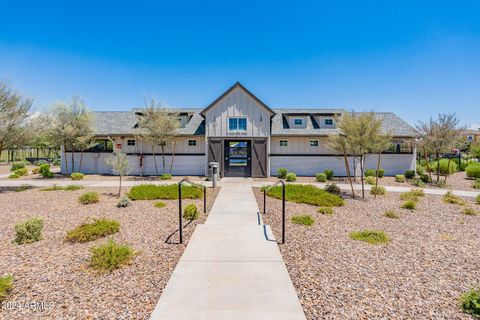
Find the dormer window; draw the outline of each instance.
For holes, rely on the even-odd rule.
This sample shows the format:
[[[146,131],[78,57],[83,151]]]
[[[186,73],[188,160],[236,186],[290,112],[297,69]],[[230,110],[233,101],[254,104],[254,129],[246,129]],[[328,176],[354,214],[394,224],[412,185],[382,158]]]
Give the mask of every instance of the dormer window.
[[[325,125],[331,126],[332,124],[333,126],[333,119],[329,118],[325,119]]]
[[[293,120],[293,124],[296,126],[302,126],[303,124],[303,119],[301,118],[294,118]]]

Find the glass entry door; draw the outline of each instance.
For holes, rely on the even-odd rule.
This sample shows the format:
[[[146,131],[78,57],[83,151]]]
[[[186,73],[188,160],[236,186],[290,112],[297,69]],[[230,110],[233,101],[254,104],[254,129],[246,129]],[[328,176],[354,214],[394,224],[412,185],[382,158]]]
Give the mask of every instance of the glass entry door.
[[[233,176],[246,177],[251,176],[251,141],[237,141],[225,140],[225,160],[224,164],[225,166],[224,170],[225,176]]]

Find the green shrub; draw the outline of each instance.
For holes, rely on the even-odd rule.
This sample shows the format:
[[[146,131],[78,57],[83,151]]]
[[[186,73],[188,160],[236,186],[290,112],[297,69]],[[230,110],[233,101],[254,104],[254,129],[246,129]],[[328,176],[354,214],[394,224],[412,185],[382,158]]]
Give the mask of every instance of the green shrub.
[[[279,168],[277,171],[277,177],[281,179],[285,179],[288,172],[288,169],[284,168]]]
[[[21,223],[15,225],[15,229],[16,235],[14,242],[18,244],[27,244],[32,243],[38,241],[42,239],[42,232],[44,223],[42,218],[32,218]]]
[[[392,219],[398,219],[399,217],[394,210],[387,210],[384,214],[384,216]]]
[[[122,244],[117,244],[114,240],[109,240],[107,243],[94,247],[90,249],[92,255],[90,259],[90,266],[94,269],[104,272],[112,271],[118,268],[122,265],[128,264],[132,259],[134,255],[134,251],[128,245]]]
[[[297,178],[295,173],[291,172],[288,172],[290,173],[287,173],[286,177],[286,181],[291,182],[292,182],[296,181],[296,177]]]
[[[376,177],[372,176],[366,176],[365,178],[365,182],[370,185],[375,185],[376,181]]]
[[[381,178],[385,177],[384,176],[385,170],[380,168],[379,170],[375,170],[376,173],[378,173],[378,177]]]
[[[21,169],[26,168],[24,167],[30,163],[26,162],[23,162],[24,161],[20,162],[14,162],[9,170],[13,172],[19,169]]]
[[[406,170],[404,174],[405,178],[410,179],[411,179],[415,178],[415,174],[416,175],[414,170]]]
[[[316,176],[316,181],[319,182],[326,182],[327,180],[327,175],[323,173],[317,173]]]
[[[319,207],[317,211],[322,214],[326,214],[330,215],[334,213],[332,207]]]
[[[420,189],[412,189],[410,192],[414,195],[418,197],[424,197],[425,195],[424,190]]]
[[[412,200],[408,200],[406,201],[402,204],[401,208],[411,210],[415,210],[416,208],[416,201]]]
[[[130,199],[134,201],[137,200],[145,200],[168,199],[166,200],[178,199],[178,184],[162,185],[146,184],[143,184],[132,187],[127,194]],[[203,197],[203,190],[200,188],[194,186],[182,185],[182,199],[197,199]]]
[[[61,159],[59,158],[55,158],[52,163],[53,166],[60,166],[61,162]]]
[[[17,174],[19,176],[27,176],[29,173],[27,168],[21,168],[16,170],[15,169],[14,174]]]
[[[198,219],[200,215],[199,214],[198,210],[195,204],[188,204],[185,208],[183,214],[183,218],[189,220],[194,220]]]
[[[480,288],[478,289],[473,289],[468,292],[464,294],[460,297],[460,305],[464,312],[470,314],[475,317],[480,317]]]
[[[165,173],[160,176],[160,180],[168,180],[172,179],[172,175],[170,174]]]
[[[344,200],[337,195],[332,194],[326,191],[311,185],[293,184],[287,184],[286,187],[286,200],[297,203],[303,203],[318,206],[328,206],[326,207],[340,206],[344,205]],[[278,199],[282,198],[282,186],[274,186],[266,191],[267,195]]]
[[[407,178],[403,175],[399,175],[401,174],[395,176],[396,182],[403,183],[407,180],[404,179]]]
[[[416,173],[419,175],[426,173],[424,172],[426,171],[424,166],[420,164],[417,164]]]
[[[377,186],[372,186],[370,193],[370,194],[375,195],[383,195],[387,192],[386,191],[385,187],[379,185]]]
[[[22,185],[16,188],[15,187],[15,192],[20,192],[25,191],[31,189],[35,188],[34,187],[34,186],[26,184],[22,184]]]
[[[367,169],[365,172],[365,177],[370,177],[368,176],[374,177],[375,175],[375,170],[373,169]]]
[[[17,174],[13,173],[14,174],[10,174],[8,177],[8,179],[17,179],[21,177]]]
[[[50,170],[50,165],[48,164],[43,164],[39,166],[39,173],[43,176],[41,177],[48,178],[52,178],[53,176],[53,175]]]
[[[364,229],[366,230],[358,231],[353,231],[349,233],[350,238],[356,240],[366,242],[370,244],[387,244],[390,240],[389,236],[385,233],[382,231],[376,230],[372,230]]]
[[[465,170],[466,172],[467,177],[478,179],[476,178],[480,178],[480,162],[476,162],[478,163],[472,163],[467,166]]]
[[[464,214],[469,215],[470,215],[474,216],[478,214],[478,212],[474,209],[470,207],[468,207],[464,209],[463,212]]]
[[[330,169],[328,169],[324,170],[324,172],[325,176],[326,174],[327,180],[331,180],[332,179],[334,175],[334,171]]]
[[[65,239],[66,241],[74,243],[75,242],[86,242],[95,240],[118,232],[120,228],[120,224],[114,220],[100,219],[96,219],[91,223],[84,223],[72,230],[67,232]]]
[[[450,191],[449,191],[443,196],[443,200],[445,203],[449,203],[459,205],[464,205],[464,200],[459,197],[455,195]]]
[[[82,194],[79,198],[79,202],[84,205],[91,204],[99,202],[99,194],[96,192],[89,192]]]
[[[117,207],[121,208],[124,207],[128,207],[131,203],[131,202],[127,195],[123,195],[119,200],[117,203]]]
[[[153,204],[155,205],[154,206],[157,208],[163,208],[167,205],[163,202],[157,202]]]
[[[422,174],[420,175],[420,179],[424,184],[425,182],[425,184],[430,182],[430,176],[427,174]]]
[[[82,180],[84,178],[84,174],[76,172],[72,173],[70,176],[71,180]]]
[[[480,189],[480,178],[477,178],[474,182],[472,186],[474,189]]]
[[[40,170],[40,168],[39,167],[35,167],[33,168],[32,169],[32,174],[39,174]]]
[[[330,183],[332,184],[327,184],[324,189],[326,192],[339,196],[341,195],[341,189],[334,183]]]
[[[477,194],[476,200],[477,204],[480,204],[480,193],[478,196]]]
[[[313,225],[315,223],[315,219],[310,215],[307,214],[303,215],[296,215],[291,217],[291,221],[295,224],[309,226]]]
[[[457,170],[457,165],[454,161],[450,161],[447,159],[441,159],[440,162],[440,173],[441,175],[452,174],[456,172]],[[438,163],[437,161],[433,161],[431,167],[433,172],[437,172]]]
[[[422,180],[418,179],[413,179],[412,184],[412,185],[422,188],[424,188],[426,185]]]
[[[80,185],[68,185],[62,188],[62,189],[66,191],[73,191],[83,189],[84,187]]]
[[[10,291],[13,290],[13,276],[11,275],[7,275],[3,276],[0,276],[0,302],[4,300],[6,300],[5,299]]]

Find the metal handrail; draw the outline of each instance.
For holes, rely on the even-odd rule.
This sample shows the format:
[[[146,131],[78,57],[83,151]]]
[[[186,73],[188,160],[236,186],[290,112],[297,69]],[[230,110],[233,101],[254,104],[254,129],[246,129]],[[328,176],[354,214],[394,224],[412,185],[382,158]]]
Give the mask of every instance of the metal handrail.
[[[179,182],[178,187],[179,211],[179,240],[180,244],[183,243],[183,223],[182,202],[182,192],[181,187],[184,182],[186,182],[193,186],[198,187],[203,189],[204,210],[204,213],[206,213],[206,186],[192,182],[188,178],[184,178]]]
[[[280,243],[284,244],[285,242],[285,206],[286,186],[284,181],[283,180],[279,180],[274,184],[264,188],[263,190],[264,196],[264,203],[263,214],[267,213],[266,212],[266,191],[275,186],[281,183],[282,185],[282,242]]]

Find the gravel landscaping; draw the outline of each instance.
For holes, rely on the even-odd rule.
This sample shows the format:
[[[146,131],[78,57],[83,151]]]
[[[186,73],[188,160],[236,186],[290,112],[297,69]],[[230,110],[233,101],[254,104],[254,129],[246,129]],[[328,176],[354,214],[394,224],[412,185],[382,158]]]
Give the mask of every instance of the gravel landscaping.
[[[480,284],[480,215],[472,216],[462,214],[464,207],[443,202],[440,196],[425,196],[420,198],[414,211],[399,208],[403,202],[398,194],[391,193],[374,199],[369,194],[366,200],[346,198],[345,206],[333,208],[333,215],[319,213],[316,206],[287,202],[286,243],[279,246],[306,315],[308,319],[473,319],[470,315],[463,313],[459,305],[459,296]],[[279,240],[281,233],[281,200],[267,197],[267,212],[263,217],[265,223],[270,225]],[[350,238],[349,233],[368,229],[383,231],[391,239],[387,244],[371,244]],[[308,226],[291,223],[291,216],[309,213],[315,220],[315,224]],[[263,209],[263,194],[255,187],[255,192],[259,206]],[[474,203],[474,199],[466,199],[467,204],[480,212],[480,205]],[[384,212],[394,209],[398,219],[386,217]]]
[[[115,195],[117,188],[89,188],[88,191],[97,191],[100,195],[100,202],[87,205],[80,204],[77,199],[87,189],[72,191],[42,191],[35,189],[19,192],[0,190],[0,210],[2,217],[0,228],[0,277],[4,274],[12,274],[14,278],[14,287],[0,309],[0,319],[148,319],[156,304],[196,225],[205,221],[206,216],[203,212],[203,199],[185,199],[184,204],[195,203],[201,213],[200,218],[184,228],[184,245],[175,244],[178,240],[178,231],[170,238],[171,244],[164,243],[171,233],[176,232],[178,225],[178,200],[160,200],[167,205],[161,209],[154,206],[155,201],[133,201],[129,207],[117,208],[118,199]],[[109,273],[99,274],[88,266],[90,247],[105,243],[109,239],[114,239],[117,243],[127,243],[136,253],[131,263]],[[103,218],[116,220],[120,223],[120,232],[94,241],[79,243],[72,243],[64,241],[67,232],[87,221],[91,222],[95,218]],[[43,239],[31,244],[19,245],[12,243],[15,237],[14,225],[36,216],[42,217],[44,221]],[[22,305],[27,302],[44,303],[51,307],[43,311]],[[208,189],[208,209],[212,205],[218,190]]]

